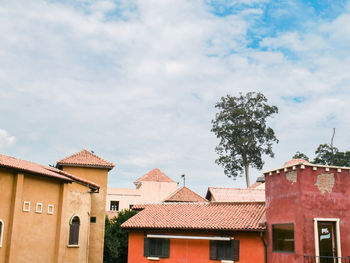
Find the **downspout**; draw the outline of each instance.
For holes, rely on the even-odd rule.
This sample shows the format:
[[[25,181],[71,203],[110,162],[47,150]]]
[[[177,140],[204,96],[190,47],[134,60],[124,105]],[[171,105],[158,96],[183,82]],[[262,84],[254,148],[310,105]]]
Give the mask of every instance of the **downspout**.
[[[264,247],[264,261],[265,263],[269,262],[266,260],[268,259],[267,254],[268,250],[267,252],[267,244],[264,238],[264,233],[265,235],[267,231],[265,230],[264,232],[260,232],[260,237],[263,243]]]
[[[88,227],[87,240],[86,255],[86,263],[88,263],[89,259],[89,247],[90,231],[91,224],[90,221],[90,216],[91,218],[90,212],[87,212],[88,216]]]

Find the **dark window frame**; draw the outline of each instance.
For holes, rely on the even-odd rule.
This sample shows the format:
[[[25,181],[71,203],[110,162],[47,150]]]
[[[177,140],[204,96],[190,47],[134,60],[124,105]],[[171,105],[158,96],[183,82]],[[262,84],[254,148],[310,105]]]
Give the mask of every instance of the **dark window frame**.
[[[273,224],[271,225],[272,239],[272,252],[281,253],[285,253],[294,254],[295,252],[295,232],[294,223],[276,223],[278,224]],[[278,241],[275,239],[282,239],[277,236],[280,233],[276,232],[278,233],[275,232],[278,231],[282,232],[282,231],[286,232],[285,230],[276,228],[279,226],[292,226],[292,230],[293,237],[285,237],[283,241]],[[291,238],[292,240],[292,249],[286,249],[282,247],[285,242],[290,242]],[[283,234],[286,235],[286,233]]]
[[[75,215],[71,218],[70,223],[69,240],[68,245],[71,246],[79,246],[79,238],[80,222],[80,218],[76,215]]]
[[[2,246],[3,239],[4,233],[4,223],[0,218],[0,249]]]
[[[119,201],[115,200],[111,200],[110,203],[110,211],[119,211]]]
[[[170,239],[162,238],[149,238],[145,237],[144,240],[144,257],[148,257],[169,258],[170,250]]]
[[[210,240],[210,259],[213,260],[226,260],[239,261],[239,240],[235,239],[228,241],[214,240]]]

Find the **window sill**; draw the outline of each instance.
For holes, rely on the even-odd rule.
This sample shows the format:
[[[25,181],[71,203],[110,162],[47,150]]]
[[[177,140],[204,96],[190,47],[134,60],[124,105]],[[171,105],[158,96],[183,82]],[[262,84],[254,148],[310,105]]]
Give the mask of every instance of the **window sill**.
[[[157,261],[159,261],[159,257],[147,257],[148,260]]]
[[[67,245],[68,248],[79,248],[79,245]]]
[[[232,260],[221,260],[222,263],[234,263],[234,261]]]

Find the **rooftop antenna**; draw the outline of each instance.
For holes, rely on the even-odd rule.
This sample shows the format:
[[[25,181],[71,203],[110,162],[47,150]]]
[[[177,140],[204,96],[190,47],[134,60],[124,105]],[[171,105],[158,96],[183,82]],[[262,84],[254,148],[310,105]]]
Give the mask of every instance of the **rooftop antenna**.
[[[183,186],[185,186],[185,174],[183,174],[182,173],[181,178],[183,178]]]

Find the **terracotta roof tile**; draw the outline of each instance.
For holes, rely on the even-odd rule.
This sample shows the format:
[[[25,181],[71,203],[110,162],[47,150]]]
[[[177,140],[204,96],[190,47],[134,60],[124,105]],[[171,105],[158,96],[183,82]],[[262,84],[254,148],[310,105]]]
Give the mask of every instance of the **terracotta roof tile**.
[[[136,184],[143,181],[147,181],[162,182],[174,182],[174,181],[161,171],[157,168],[155,168],[143,176],[137,179],[134,183]]]
[[[184,187],[178,189],[163,201],[164,202],[206,202],[209,200],[207,200],[196,193],[185,186],[182,186]]]
[[[265,190],[263,189],[258,189],[252,188],[254,189],[227,188],[209,187],[207,193],[206,198],[211,201],[222,202],[264,202],[265,200]]]
[[[303,159],[291,159],[291,160],[285,163],[284,166],[285,167],[296,165],[301,164],[311,165],[311,163]]]
[[[59,167],[66,165],[69,166],[84,166],[96,168],[105,168],[110,170],[111,169],[115,166],[113,163],[109,162],[94,154],[84,149],[83,150],[70,156],[60,160],[57,162],[56,166]]]
[[[52,171],[60,174],[70,178],[74,180],[75,181],[85,184],[89,185],[87,186],[92,186],[94,188],[99,188],[101,187],[97,184],[91,181],[77,176],[69,173],[65,171],[52,167],[46,167],[46,169],[48,169]]]
[[[42,165],[27,161],[8,156],[0,154],[0,167],[13,169],[21,171],[35,174],[54,178],[59,179],[70,182],[72,181],[70,178],[59,173],[52,171],[50,167],[46,167]]]
[[[148,229],[184,229],[219,230],[262,230],[265,228],[259,224],[265,212],[265,204],[262,202],[250,202],[246,203],[191,203],[173,203],[155,204],[144,206],[146,208],[121,225],[125,228]]]

